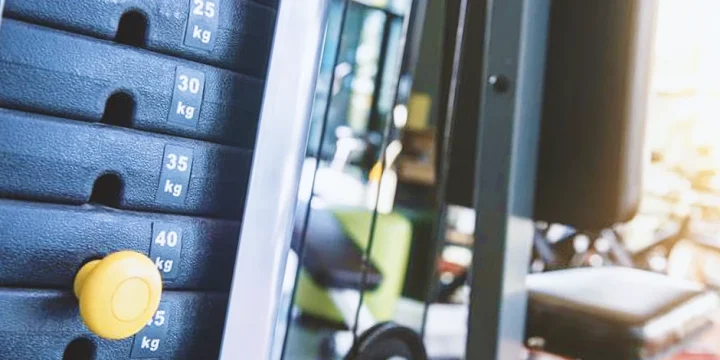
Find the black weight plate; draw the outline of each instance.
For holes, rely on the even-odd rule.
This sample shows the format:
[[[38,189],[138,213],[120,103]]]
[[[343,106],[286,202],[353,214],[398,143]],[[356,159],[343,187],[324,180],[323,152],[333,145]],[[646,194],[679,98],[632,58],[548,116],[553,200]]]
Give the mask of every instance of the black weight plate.
[[[93,335],[84,325],[78,313],[77,301],[72,293],[57,290],[0,289],[0,318],[2,322],[0,329],[0,360],[34,359],[115,360],[143,357],[157,359],[217,359],[219,351],[227,302],[227,294],[215,293],[164,292],[161,301],[161,316],[155,316],[159,326],[153,325],[147,327],[136,336],[121,340],[106,340]],[[79,338],[88,339],[94,357],[62,356],[66,348],[72,341]]]
[[[273,0],[256,2],[233,0],[136,0],[116,1],[94,0],[60,0],[44,1],[6,0],[5,16],[16,19],[108,40],[128,38],[125,42],[138,45],[151,50],[216,66],[261,78],[265,78],[277,10],[261,3],[273,4]],[[122,20],[124,14],[129,14]]]
[[[134,250],[148,255],[155,262],[163,276],[165,288],[193,290],[229,290],[240,228],[240,222],[206,219],[172,215],[130,212],[89,205],[75,206],[0,200],[0,265],[0,286],[46,287],[71,289],[77,270],[88,260],[101,258],[113,252],[123,250]]]
[[[172,58],[129,47],[54,30],[5,18],[0,29],[0,106],[89,122],[101,122],[107,106],[108,112],[104,122],[138,129],[251,148],[256,134],[264,83],[257,79],[204,65]],[[114,97],[115,103],[107,101],[113,94],[126,93],[133,99],[124,102],[122,97]]]
[[[411,329],[391,322],[384,322],[378,324],[367,330],[362,334],[354,344],[346,359],[351,360],[384,360],[397,358],[411,360],[427,360],[427,355],[423,341],[417,333]]]
[[[123,209],[165,212],[240,219],[242,213],[251,158],[251,151],[208,143],[147,133],[97,124],[92,124],[0,109],[0,197],[74,204],[83,204],[92,200]],[[94,185],[96,198],[92,199]]]

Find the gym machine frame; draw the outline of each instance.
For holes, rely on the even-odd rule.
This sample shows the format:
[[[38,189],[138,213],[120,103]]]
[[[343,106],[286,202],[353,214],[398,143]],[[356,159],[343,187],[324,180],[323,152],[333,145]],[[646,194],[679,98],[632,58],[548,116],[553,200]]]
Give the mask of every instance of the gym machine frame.
[[[270,359],[272,355],[274,333],[281,295],[281,290],[293,227],[293,222],[302,162],[305,152],[311,110],[330,0],[282,0],[279,8],[252,168],[230,295],[220,356],[221,360],[248,359]]]
[[[463,0],[461,10],[455,59],[477,52],[484,53],[482,67],[483,81],[472,85],[480,88],[480,107],[476,113],[454,114],[478,119],[475,194],[474,202],[477,215],[470,309],[466,359],[503,359],[516,357],[522,351],[526,305],[525,282],[533,232],[532,214],[537,145],[540,121],[549,0],[495,0],[481,1]],[[245,213],[234,273],[220,359],[271,359],[284,269],[290,243],[301,163],[303,158],[329,0],[282,0],[280,6]],[[455,89],[462,69],[455,60],[449,110],[463,96]],[[467,24],[484,24],[483,32],[463,32]]]
[[[461,0],[447,103],[447,124],[443,138],[444,174],[448,171],[449,150],[455,119],[465,117],[477,124],[474,159],[473,206],[476,212],[476,226],[470,282],[471,291],[465,359],[514,359],[523,352],[527,298],[525,281],[532,247],[534,224],[532,219],[538,144],[543,96],[545,62],[550,0]],[[482,67],[480,81],[465,78],[462,74],[480,63]],[[441,192],[439,202],[444,205],[445,194]],[[438,234],[444,234],[444,226],[439,226]],[[441,184],[447,175],[440,173]],[[464,106],[470,102],[480,106]]]

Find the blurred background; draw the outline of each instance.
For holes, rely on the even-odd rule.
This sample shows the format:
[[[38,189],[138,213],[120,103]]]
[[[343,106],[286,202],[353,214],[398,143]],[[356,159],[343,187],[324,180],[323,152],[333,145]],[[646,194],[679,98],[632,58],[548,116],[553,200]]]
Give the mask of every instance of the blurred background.
[[[467,306],[469,299],[468,270],[472,264],[475,212],[468,205],[471,195],[445,208],[437,205],[438,118],[445,116],[442,94],[443,48],[447,39],[445,23],[449,17],[444,1],[428,1],[426,10],[408,0],[352,0],[333,3],[314,109],[291,259],[285,283],[287,316],[278,324],[278,352],[287,359],[342,358],[374,322],[391,320],[422,333],[432,358],[462,358],[465,345]],[[644,168],[643,193],[638,214],[629,221],[599,231],[587,232],[561,224],[538,222],[528,272],[537,273],[580,267],[625,266],[703,283],[710,288],[720,288],[720,75],[720,20],[720,2],[709,0],[666,0],[659,2],[648,98],[646,139],[648,166]],[[714,334],[709,343],[718,343]],[[443,215],[444,224],[435,220]]]

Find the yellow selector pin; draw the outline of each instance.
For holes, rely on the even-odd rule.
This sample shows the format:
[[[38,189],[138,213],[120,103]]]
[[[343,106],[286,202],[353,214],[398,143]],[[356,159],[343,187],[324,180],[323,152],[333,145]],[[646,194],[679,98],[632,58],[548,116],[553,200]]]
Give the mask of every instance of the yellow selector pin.
[[[121,251],[109,255],[101,260],[96,260],[89,262],[82,267],[77,274],[74,281],[74,292],[79,301],[80,314],[86,326],[98,336],[108,339],[121,339],[129,337],[140,331],[153,316],[159,305],[162,288],[162,281],[160,273],[151,259],[140,253],[132,251]]]

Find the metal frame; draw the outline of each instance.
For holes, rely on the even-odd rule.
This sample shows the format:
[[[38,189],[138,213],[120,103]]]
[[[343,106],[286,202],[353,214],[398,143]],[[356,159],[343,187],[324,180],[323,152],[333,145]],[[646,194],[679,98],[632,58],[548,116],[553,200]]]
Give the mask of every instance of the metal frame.
[[[269,359],[272,354],[275,328],[280,304],[283,276],[289,251],[302,162],[305,154],[310,117],[330,0],[283,0],[280,4],[255,151],[238,250],[229,300],[220,358],[224,360],[247,359]]]
[[[478,124],[474,193],[477,220],[471,277],[471,295],[466,352],[466,359],[511,359],[519,357],[523,346],[527,298],[525,280],[527,274],[534,230],[532,219],[536,157],[541,111],[547,31],[550,0],[487,0],[487,14],[475,20],[471,15],[482,12],[469,10],[474,6],[483,6],[482,2],[469,1],[465,24],[485,19],[484,42],[483,79],[477,86],[482,86]],[[479,51],[478,47],[483,41],[467,33],[461,45],[463,51]]]

